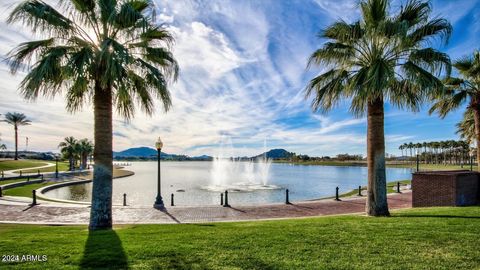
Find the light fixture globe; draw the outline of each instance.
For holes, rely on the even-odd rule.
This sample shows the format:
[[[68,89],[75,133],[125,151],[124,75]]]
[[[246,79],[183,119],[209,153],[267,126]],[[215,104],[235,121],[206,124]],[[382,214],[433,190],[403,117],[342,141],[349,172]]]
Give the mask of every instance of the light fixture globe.
[[[160,137],[158,137],[157,142],[156,140],[155,146],[157,150],[162,148],[163,147],[163,143]]]

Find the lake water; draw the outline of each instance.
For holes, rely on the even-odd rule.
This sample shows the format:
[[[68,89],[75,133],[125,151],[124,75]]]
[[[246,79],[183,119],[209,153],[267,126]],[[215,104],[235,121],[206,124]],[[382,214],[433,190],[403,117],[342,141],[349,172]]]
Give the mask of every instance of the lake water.
[[[340,187],[340,194],[367,184],[367,167],[310,166],[272,163],[270,169],[270,175],[268,184],[278,186],[279,189],[258,190],[246,192],[229,192],[229,204],[234,205],[251,205],[271,203],[280,203],[285,201],[285,189],[289,188],[291,201],[309,200],[325,197],[334,196],[336,187]],[[175,205],[191,206],[196,205],[220,205],[220,192],[207,190],[204,187],[211,185],[212,162],[162,162],[162,196],[166,205],[170,205],[170,197],[173,192],[175,199]],[[157,187],[157,162],[133,162],[131,166],[124,167],[136,173],[132,176],[113,180],[113,204],[121,204],[123,200],[123,194],[127,193],[127,204],[134,206],[152,206],[155,200]],[[90,201],[92,184],[85,184],[65,187],[53,190],[46,193],[49,197],[67,200]],[[387,181],[411,179],[411,169],[387,168]]]

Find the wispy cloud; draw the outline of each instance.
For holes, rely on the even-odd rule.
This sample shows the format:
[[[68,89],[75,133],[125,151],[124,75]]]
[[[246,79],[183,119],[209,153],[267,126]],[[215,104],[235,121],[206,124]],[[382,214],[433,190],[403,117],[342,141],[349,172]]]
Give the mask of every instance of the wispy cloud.
[[[158,110],[152,117],[139,112],[129,124],[116,115],[114,121],[114,149],[119,150],[136,146],[152,146],[157,136],[161,135],[165,142],[165,151],[195,155],[215,153],[225,137],[229,137],[240,155],[250,155],[262,152],[265,138],[269,147],[282,147],[294,152],[315,155],[330,155],[343,152],[365,153],[366,120],[353,118],[348,111],[349,104],[343,104],[329,114],[320,116],[310,112],[309,100],[305,100],[302,92],[307,82],[318,70],[306,71],[305,67],[309,54],[323,43],[316,36],[319,30],[338,19],[352,21],[359,17],[357,0],[301,0],[287,1],[265,0],[207,0],[185,1],[157,0],[158,21],[166,24],[176,39],[174,53],[181,66],[180,80],[171,87],[174,108],[166,114],[162,112],[160,102],[156,103]],[[62,95],[50,100],[41,99],[34,103],[28,103],[22,100],[16,89],[24,74],[12,77],[3,63],[0,67],[1,92],[0,113],[21,110],[34,120],[33,125],[21,128],[21,137],[29,136],[31,147],[38,150],[55,150],[60,140],[66,136],[86,137],[93,140],[93,116],[91,106],[85,107],[83,111],[72,115],[65,111]],[[387,152],[397,151],[398,144],[405,140],[419,140],[432,136],[453,136],[452,119],[442,123],[436,118],[428,118],[424,111],[413,117],[411,113],[400,112],[387,106],[386,130]],[[454,8],[452,2],[438,1],[433,3],[436,14],[445,14],[457,27],[467,28],[466,36],[453,39],[450,46],[444,49],[455,53],[468,51],[478,44],[478,26],[461,24],[468,19],[478,22],[478,16],[469,11],[478,8],[478,1],[465,0],[459,1],[455,12],[448,12]],[[20,42],[33,38],[31,33],[17,26],[8,26],[4,23],[7,11],[0,15],[0,55],[4,55]],[[1,139],[11,148],[13,144],[13,129],[4,124],[0,124]],[[424,120],[437,128],[411,128],[418,119]],[[6,7],[20,1],[9,0]]]

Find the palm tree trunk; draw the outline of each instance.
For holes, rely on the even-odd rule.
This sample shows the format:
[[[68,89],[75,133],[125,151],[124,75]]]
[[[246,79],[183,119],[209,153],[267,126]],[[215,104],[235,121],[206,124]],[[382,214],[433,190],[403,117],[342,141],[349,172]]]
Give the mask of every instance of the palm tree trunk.
[[[18,160],[18,129],[17,125],[14,126],[15,134],[15,151],[14,160]]]
[[[477,161],[480,161],[480,150],[479,152],[480,146],[480,104],[475,104],[472,108],[474,112],[474,117],[475,131],[475,135],[477,151]],[[480,166],[477,166],[477,171],[480,171]]]
[[[368,122],[367,127],[367,156],[368,178],[368,183],[366,211],[369,216],[388,216],[389,214],[386,192],[385,152],[384,123],[384,108],[383,99],[379,99],[368,103],[368,114],[367,118]]]
[[[113,172],[112,162],[112,91],[110,86],[105,89],[101,89],[100,82],[96,81],[95,85],[94,102],[94,140],[95,144],[94,155],[95,164],[94,171],[92,195],[92,203],[91,208],[89,230],[108,229],[112,229],[112,170]]]

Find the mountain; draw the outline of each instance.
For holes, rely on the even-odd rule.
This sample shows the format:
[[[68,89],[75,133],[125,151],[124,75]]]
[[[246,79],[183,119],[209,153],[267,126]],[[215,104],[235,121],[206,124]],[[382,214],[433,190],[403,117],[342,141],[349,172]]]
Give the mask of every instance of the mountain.
[[[117,152],[113,152],[113,157],[118,160],[133,160],[137,159],[144,160],[151,160],[157,158],[157,150],[149,147],[138,147],[134,148],[130,148],[123,151]],[[273,149],[261,154],[250,158],[246,157],[240,158],[243,160],[248,160],[254,158],[260,158],[265,156],[270,159],[285,159],[289,158],[295,154],[290,152],[289,152],[284,149]],[[207,161],[211,161],[213,158],[207,155],[203,155],[191,157],[184,155],[168,154],[161,151],[161,159],[170,160],[186,160]]]
[[[113,152],[114,159],[121,160],[133,160],[135,159],[146,160],[157,159],[157,150],[152,148],[146,147],[137,147],[135,148],[130,148],[123,151],[117,152]],[[196,160],[201,161],[212,160],[212,157],[205,155],[200,156],[196,157],[191,157],[184,155],[169,154],[167,153],[161,152],[161,159],[170,160]]]
[[[123,151],[117,152],[113,152],[113,156],[114,158],[119,157],[156,157],[157,155],[157,150],[152,148],[146,147],[138,147],[136,148],[130,148]],[[161,156],[163,156],[164,153],[161,153]]]
[[[288,150],[282,149],[273,149],[251,158],[258,158],[266,156],[267,158],[272,159],[284,159],[292,157],[295,154],[287,151]]]

